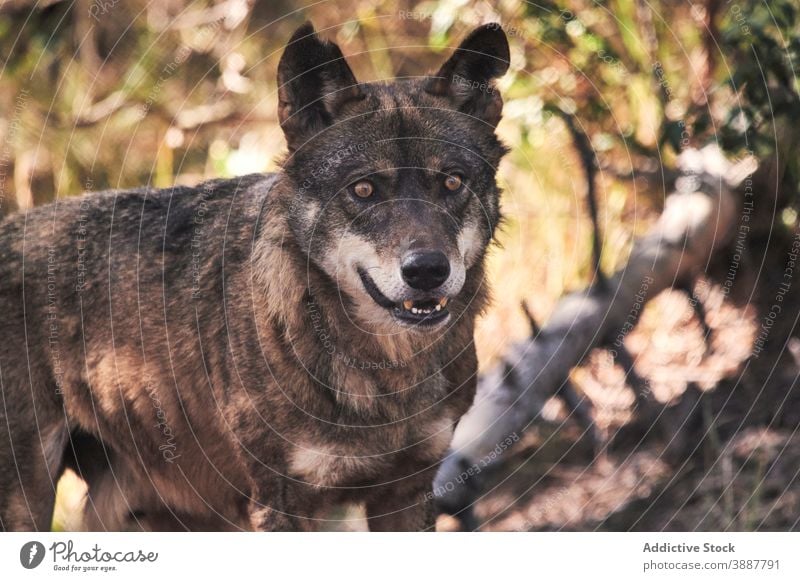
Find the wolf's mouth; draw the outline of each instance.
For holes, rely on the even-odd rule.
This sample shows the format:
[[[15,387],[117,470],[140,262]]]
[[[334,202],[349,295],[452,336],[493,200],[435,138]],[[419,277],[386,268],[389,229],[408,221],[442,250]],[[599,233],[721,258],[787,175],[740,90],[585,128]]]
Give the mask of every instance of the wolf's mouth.
[[[445,320],[450,315],[447,306],[449,297],[436,297],[419,300],[412,300],[408,299],[400,302],[394,302],[383,294],[365,270],[359,268],[358,273],[365,289],[372,299],[380,306],[390,311],[395,318],[403,322],[421,326],[433,326]]]

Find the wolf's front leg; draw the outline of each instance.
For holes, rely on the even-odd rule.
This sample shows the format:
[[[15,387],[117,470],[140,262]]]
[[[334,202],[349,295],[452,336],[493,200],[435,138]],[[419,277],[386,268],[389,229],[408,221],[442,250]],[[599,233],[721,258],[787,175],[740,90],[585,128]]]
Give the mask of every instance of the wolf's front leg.
[[[271,446],[268,439],[264,438],[264,431],[251,428],[252,424],[245,423],[246,417],[243,413],[236,418],[241,422],[237,427],[236,438],[240,447],[240,456],[248,477],[249,493],[247,515],[252,531],[295,531],[308,530],[314,521],[305,517],[303,511],[306,503],[299,496],[296,483],[289,478],[287,472],[287,465],[281,450],[275,446]]]
[[[255,485],[251,498],[249,508],[249,516],[252,529],[256,531],[281,532],[309,530],[310,520],[301,518],[297,511],[297,503],[292,500],[291,489],[281,482],[282,477],[274,477]]]
[[[366,506],[369,530],[374,531],[435,531],[435,514],[432,490],[432,474],[415,476],[408,482],[401,481],[395,484],[385,486],[372,498],[368,500]]]
[[[285,463],[275,455],[266,453],[260,457],[270,459],[265,462],[252,457],[249,464],[250,474],[250,495],[248,514],[251,527],[253,531],[313,531],[317,522],[313,517],[314,499],[304,492],[302,485],[288,476]]]

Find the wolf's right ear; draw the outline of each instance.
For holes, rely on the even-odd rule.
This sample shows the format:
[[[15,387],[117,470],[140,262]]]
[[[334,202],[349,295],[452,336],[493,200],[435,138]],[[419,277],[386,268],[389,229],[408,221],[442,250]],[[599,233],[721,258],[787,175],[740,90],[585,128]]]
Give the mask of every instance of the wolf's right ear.
[[[278,66],[278,117],[286,138],[289,150],[293,151],[332,123],[337,113],[345,103],[363,98],[363,94],[339,47],[334,43],[319,39],[310,21],[296,30],[286,47]]]

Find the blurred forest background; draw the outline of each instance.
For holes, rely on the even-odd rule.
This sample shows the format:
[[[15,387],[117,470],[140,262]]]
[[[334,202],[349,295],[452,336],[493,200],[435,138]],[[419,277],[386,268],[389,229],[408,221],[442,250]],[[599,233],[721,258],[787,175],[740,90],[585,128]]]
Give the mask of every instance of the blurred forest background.
[[[285,0],[0,0],[0,213],[22,210],[81,192],[143,185],[195,184],[206,178],[275,170],[285,146],[276,116],[276,67],[284,44],[297,26],[309,18],[321,34],[338,42],[360,81],[430,73],[474,25],[496,20],[508,31],[512,70],[499,82],[506,103],[499,133],[512,150],[500,169],[507,222],[491,255],[490,274],[495,290],[494,305],[480,323],[477,339],[482,366],[497,360],[512,341],[530,332],[519,302],[526,298],[535,317],[543,321],[563,293],[591,284],[596,275],[591,258],[592,230],[586,207],[586,180],[563,114],[570,114],[590,140],[599,171],[597,185],[600,224],[603,234],[602,270],[609,273],[625,264],[633,240],[653,225],[672,186],[670,174],[682,149],[717,143],[732,160],[754,154],[768,169],[755,196],[755,220],[740,248],[725,249],[694,289],[706,308],[710,337],[682,293],[668,291],[649,304],[639,325],[626,341],[657,400],[667,406],[690,387],[725,394],[725,413],[704,413],[692,453],[672,462],[657,434],[638,439],[635,445],[607,450],[602,462],[592,460],[579,428],[565,418],[557,400],[504,461],[475,510],[487,530],[701,529],[722,530],[797,529],[800,518],[800,397],[795,396],[800,349],[796,341],[797,298],[784,311],[759,359],[752,358],[752,343],[777,286],[798,221],[800,83],[800,21],[796,0],[561,0],[557,1],[375,0],[292,2]],[[634,398],[623,373],[603,351],[596,351],[572,375],[577,388],[594,403],[597,423],[609,435],[631,420]],[[77,496],[68,484],[62,491],[56,527],[66,526]],[[742,256],[732,288],[722,287],[734,253]],[[454,526],[443,516],[441,529]]]

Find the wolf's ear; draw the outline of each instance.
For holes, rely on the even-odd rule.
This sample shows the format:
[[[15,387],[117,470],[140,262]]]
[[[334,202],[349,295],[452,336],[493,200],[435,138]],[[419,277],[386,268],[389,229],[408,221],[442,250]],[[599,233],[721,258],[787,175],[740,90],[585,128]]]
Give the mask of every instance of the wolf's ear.
[[[296,30],[285,49],[278,66],[278,118],[287,140],[289,150],[293,151],[333,122],[338,111],[348,102],[360,99],[364,96],[338,45],[319,38],[309,21]]]
[[[506,73],[510,63],[509,45],[505,33],[498,23],[490,23],[477,28],[467,37],[435,75],[428,79],[424,90],[433,95],[447,98],[455,109],[481,119],[494,126],[499,122],[502,111],[502,99],[492,82]]]

